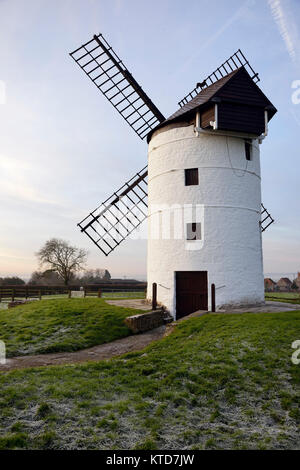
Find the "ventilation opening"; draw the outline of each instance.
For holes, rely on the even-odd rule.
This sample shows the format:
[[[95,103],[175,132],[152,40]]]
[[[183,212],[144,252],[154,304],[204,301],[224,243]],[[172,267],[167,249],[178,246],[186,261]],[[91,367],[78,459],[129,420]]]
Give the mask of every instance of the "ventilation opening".
[[[252,159],[252,144],[250,140],[246,140],[245,143],[245,156],[247,161],[251,161]]]
[[[193,168],[195,169],[186,169],[185,172],[185,186],[187,186],[198,185],[199,183],[198,168]]]
[[[202,240],[201,229],[201,223],[187,223],[186,230],[187,228],[187,240],[190,241]]]

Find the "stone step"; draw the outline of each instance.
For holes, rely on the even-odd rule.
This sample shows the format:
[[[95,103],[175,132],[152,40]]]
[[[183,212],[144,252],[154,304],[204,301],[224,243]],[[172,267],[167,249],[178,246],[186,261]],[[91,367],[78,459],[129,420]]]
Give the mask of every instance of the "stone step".
[[[171,316],[167,316],[163,319],[164,323],[165,324],[166,324],[170,323],[174,321],[174,318]]]
[[[125,323],[128,327],[133,333],[140,333],[154,329],[159,327],[165,324],[165,320],[166,314],[161,308],[160,310],[156,310],[136,315],[125,318]]]

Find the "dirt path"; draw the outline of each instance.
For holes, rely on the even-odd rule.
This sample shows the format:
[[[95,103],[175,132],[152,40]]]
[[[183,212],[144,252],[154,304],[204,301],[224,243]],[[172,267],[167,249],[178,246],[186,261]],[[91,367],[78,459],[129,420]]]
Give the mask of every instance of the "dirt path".
[[[5,365],[0,365],[0,371],[7,371],[32,367],[46,366],[77,363],[91,361],[97,361],[114,357],[133,351],[141,350],[154,341],[161,339],[164,335],[166,329],[164,325],[151,331],[142,334],[134,335],[111,342],[75,352],[56,353],[27,356],[19,356],[7,360]]]
[[[33,367],[46,366],[77,363],[107,359],[133,351],[141,350],[154,341],[158,340],[172,333],[178,322],[194,317],[198,317],[208,314],[208,312],[198,311],[175,322],[166,326],[162,326],[151,331],[142,334],[134,335],[111,342],[75,352],[68,352],[27,356],[19,356],[7,360],[5,365],[0,365],[0,371],[7,371]],[[280,312],[295,310],[300,310],[300,305],[279,302],[267,301],[265,306],[240,309],[232,309],[228,312],[222,311],[216,313],[240,313],[251,312],[255,313]],[[118,301],[108,301],[108,303],[127,307],[129,303],[132,304],[132,300],[120,300]],[[134,308],[138,308],[149,309],[142,300],[134,300]]]

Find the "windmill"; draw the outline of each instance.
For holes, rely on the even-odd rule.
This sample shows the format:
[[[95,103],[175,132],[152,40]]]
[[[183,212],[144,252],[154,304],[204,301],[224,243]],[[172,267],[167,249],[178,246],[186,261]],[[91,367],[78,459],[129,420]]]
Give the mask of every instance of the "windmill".
[[[151,283],[157,283],[157,300],[178,318],[199,309],[206,309],[211,306],[212,300],[208,287],[212,282],[217,288],[217,307],[262,303],[264,298],[261,233],[275,221],[261,202],[259,145],[267,135],[269,122],[277,110],[258,87],[259,77],[240,49],[214,71],[179,102],[179,109],[167,119],[153,103],[103,36],[99,34],[69,54],[94,84],[141,139],[148,139],[148,166],[144,167],[79,223],[79,227],[106,256],[113,252],[147,217],[151,227],[149,232],[160,231],[161,219],[165,214],[174,221],[178,215],[182,223],[182,237],[148,237],[148,297],[151,297]]]

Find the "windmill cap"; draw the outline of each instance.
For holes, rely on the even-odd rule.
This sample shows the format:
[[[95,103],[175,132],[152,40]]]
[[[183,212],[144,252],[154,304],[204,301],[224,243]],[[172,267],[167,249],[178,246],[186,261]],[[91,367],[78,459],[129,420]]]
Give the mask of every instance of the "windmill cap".
[[[250,75],[244,67],[240,67],[199,92],[194,98],[179,109],[168,118],[153,129],[150,132],[147,136],[147,142],[149,143],[154,132],[159,129],[167,125],[180,120],[185,119],[192,115],[196,111],[201,110],[201,108],[209,103],[218,103],[227,100],[218,95],[225,87],[230,82],[239,76],[245,75],[249,81],[249,86],[254,87],[259,98],[260,103],[259,106],[268,111],[269,116],[269,120],[274,116],[277,110],[261,90],[256,83],[254,83]],[[241,96],[240,90],[237,89],[236,93],[232,92],[232,99],[236,102],[243,104],[244,100]],[[250,104],[245,102],[245,104]]]

